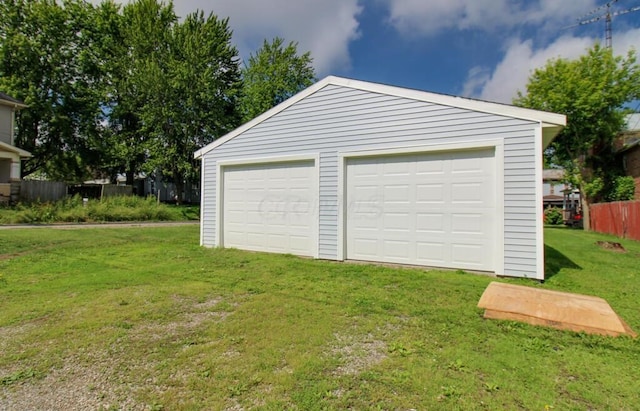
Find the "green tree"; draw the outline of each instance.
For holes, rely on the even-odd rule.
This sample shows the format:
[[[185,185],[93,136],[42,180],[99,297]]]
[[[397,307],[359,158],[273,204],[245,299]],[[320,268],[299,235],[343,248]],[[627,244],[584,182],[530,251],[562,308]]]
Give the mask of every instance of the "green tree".
[[[99,144],[105,114],[102,109],[105,101],[105,94],[102,85],[104,62],[96,48],[102,37],[97,28],[99,18],[95,8],[87,2],[76,0],[66,0],[59,3],[52,0],[3,0],[0,5],[0,89],[24,101],[30,107],[17,114],[17,125],[16,144],[32,153],[34,157],[23,164],[23,176],[40,170],[52,178],[70,181],[77,181],[87,177],[100,156]]]
[[[297,43],[291,42],[285,48],[283,39],[277,37],[271,42],[264,40],[262,47],[254,54],[250,55],[248,63],[242,71],[242,75],[244,83],[243,94],[241,101],[241,109],[243,122],[247,122],[316,82],[315,74],[312,64],[313,60],[309,51],[298,56]]]
[[[623,126],[625,113],[624,104],[640,97],[640,71],[634,51],[630,51],[626,57],[614,56],[609,49],[596,45],[576,60],[559,59],[551,60],[542,68],[535,70],[528,82],[526,94],[519,93],[513,104],[520,106],[565,114],[567,118],[567,127],[554,139],[546,153],[549,163],[564,167],[570,183],[581,190],[583,202],[585,229],[589,228],[588,205],[603,200],[608,197],[608,190],[615,185],[615,179],[620,173],[614,158],[613,141]]]
[[[166,46],[153,61],[148,62],[146,80],[142,79],[139,85],[150,92],[150,97],[141,109],[141,118],[144,124],[143,129],[150,136],[148,170],[160,170],[163,177],[174,183],[180,202],[185,182],[195,182],[199,180],[199,163],[192,158],[195,151],[238,126],[237,100],[241,86],[238,52],[230,43],[232,34],[227,19],[220,19],[211,13],[207,18],[201,11],[187,15],[182,22],[174,24],[166,34]]]
[[[148,162],[150,139],[149,132],[142,119],[144,109],[157,100],[154,94],[155,86],[160,80],[157,68],[163,66],[168,52],[168,38],[170,30],[177,20],[171,3],[166,4],[153,0],[139,0],[126,5],[112,24],[103,28],[103,32],[110,34],[111,42],[105,54],[109,56],[109,79],[110,99],[109,132],[104,154],[109,163],[104,165],[105,170],[113,180],[122,172],[126,175],[126,184],[133,184],[135,176],[144,171],[148,171]]]

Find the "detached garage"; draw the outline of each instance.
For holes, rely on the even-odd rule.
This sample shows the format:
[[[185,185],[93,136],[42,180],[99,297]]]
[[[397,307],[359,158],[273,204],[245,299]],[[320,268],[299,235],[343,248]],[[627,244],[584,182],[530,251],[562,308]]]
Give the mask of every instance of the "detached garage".
[[[506,105],[334,77],[328,77],[195,153],[202,162],[201,245],[293,254],[333,260],[360,260],[484,271],[501,275],[544,279],[542,212],[542,151],[566,123],[565,116]]]

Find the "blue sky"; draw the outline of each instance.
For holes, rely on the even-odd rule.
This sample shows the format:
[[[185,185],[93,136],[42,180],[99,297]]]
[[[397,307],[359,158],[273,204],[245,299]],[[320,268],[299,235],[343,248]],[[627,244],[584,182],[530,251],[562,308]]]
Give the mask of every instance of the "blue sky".
[[[518,90],[524,90],[527,79],[532,70],[543,65],[550,58],[558,57],[575,58],[596,41],[604,41],[605,20],[566,29],[591,11],[605,4],[607,0],[293,0],[175,0],[174,6],[178,15],[183,16],[198,9],[224,17],[229,17],[235,44],[244,60],[257,49],[265,38],[282,37],[287,41],[298,41],[300,52],[311,51],[318,79],[329,74],[436,92],[510,103]],[[640,10],[613,17],[613,41],[615,54],[624,54],[631,46],[640,51]],[[610,10],[614,12],[640,6],[640,0],[614,0]],[[604,15],[605,9],[601,9],[594,16]]]

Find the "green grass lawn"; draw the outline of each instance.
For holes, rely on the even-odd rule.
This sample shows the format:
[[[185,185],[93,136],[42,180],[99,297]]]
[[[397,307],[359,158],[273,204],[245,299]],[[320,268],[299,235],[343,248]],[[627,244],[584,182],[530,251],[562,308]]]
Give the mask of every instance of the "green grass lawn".
[[[40,409],[51,408],[52,397],[64,396],[65,409],[161,409],[170,410],[239,409],[363,409],[416,410],[447,409],[615,410],[640,408],[640,342],[627,337],[612,338],[561,331],[512,322],[484,320],[476,302],[493,278],[460,272],[395,268],[328,262],[285,256],[198,247],[198,227],[189,227],[64,230],[1,230],[0,238],[0,409],[21,409],[40,400]],[[603,296],[636,332],[640,330],[640,243],[619,240],[629,251],[623,254],[601,249],[594,242],[613,238],[567,229],[546,229],[547,281],[543,284],[525,280],[499,280],[517,284]]]

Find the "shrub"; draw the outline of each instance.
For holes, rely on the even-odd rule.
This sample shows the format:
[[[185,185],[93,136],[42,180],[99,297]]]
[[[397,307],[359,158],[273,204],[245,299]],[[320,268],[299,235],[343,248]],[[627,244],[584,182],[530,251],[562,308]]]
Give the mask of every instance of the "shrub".
[[[608,200],[611,201],[624,201],[633,200],[635,193],[635,182],[633,177],[627,176],[619,176],[614,180],[614,184],[610,192]]]
[[[0,224],[26,224],[64,222],[102,222],[125,221],[140,221],[185,220],[197,218],[199,214],[196,207],[189,207],[189,213],[185,213],[183,207],[158,203],[154,197],[119,196],[106,198],[102,200],[89,199],[86,205],[80,196],[76,195],[53,203],[43,203],[19,204],[0,215]]]
[[[546,224],[555,225],[559,225],[563,223],[563,219],[562,210],[556,207],[552,207],[545,209],[544,214]]]

